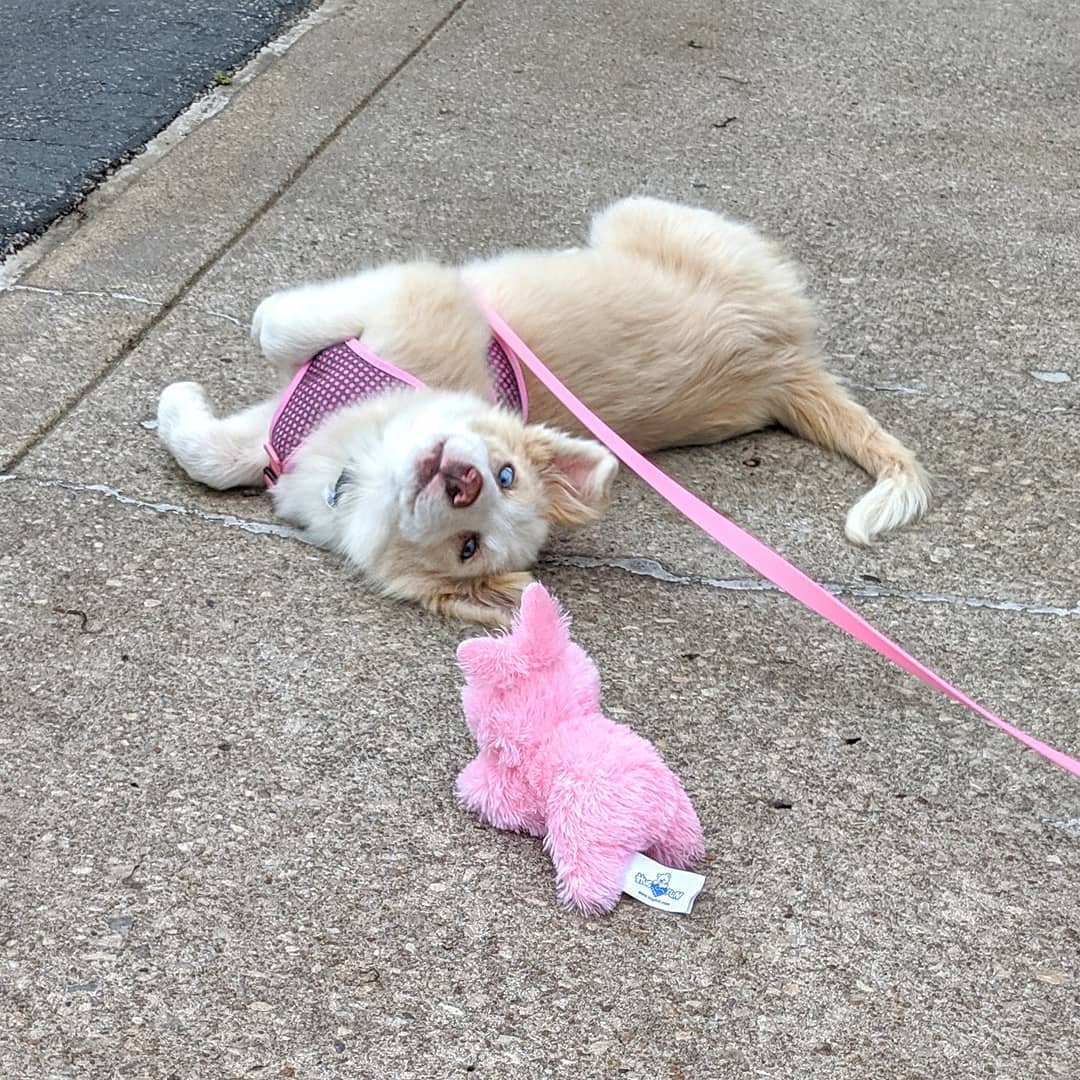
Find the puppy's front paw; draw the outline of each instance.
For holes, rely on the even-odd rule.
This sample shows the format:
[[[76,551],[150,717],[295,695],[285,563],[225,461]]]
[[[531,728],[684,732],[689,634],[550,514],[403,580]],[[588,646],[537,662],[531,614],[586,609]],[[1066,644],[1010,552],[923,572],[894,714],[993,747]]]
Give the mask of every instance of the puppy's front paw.
[[[310,355],[309,336],[305,323],[305,313],[312,299],[302,287],[277,292],[264,299],[257,307],[252,320],[251,334],[265,357],[285,372],[289,369],[299,367]]]
[[[201,422],[208,412],[205,394],[200,384],[193,382],[179,382],[168,385],[162,392],[159,398],[157,413],[158,431],[161,438],[166,444],[170,444],[178,435],[182,429],[188,428]]]

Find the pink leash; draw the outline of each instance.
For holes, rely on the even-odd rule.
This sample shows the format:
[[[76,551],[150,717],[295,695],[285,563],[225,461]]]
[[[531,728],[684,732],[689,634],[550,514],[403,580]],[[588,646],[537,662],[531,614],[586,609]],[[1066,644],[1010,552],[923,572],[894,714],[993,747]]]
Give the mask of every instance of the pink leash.
[[[492,330],[507,351],[515,353],[567,410],[645,482],[693,523],[771,582],[815,612],[910,673],[966,707],[1066,771],[1080,779],[1080,761],[1048,745],[990,712],[917,660],[790,562],[687,490],[642,455],[577,399],[527,346],[513,330],[493,309],[481,304]]]

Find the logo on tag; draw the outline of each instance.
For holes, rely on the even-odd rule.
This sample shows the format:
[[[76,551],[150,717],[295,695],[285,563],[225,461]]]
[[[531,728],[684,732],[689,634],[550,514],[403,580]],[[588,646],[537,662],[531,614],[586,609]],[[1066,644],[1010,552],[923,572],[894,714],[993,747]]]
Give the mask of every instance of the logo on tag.
[[[649,880],[643,873],[639,872],[635,874],[635,883],[647,887],[654,898],[668,896],[673,901],[681,900],[684,892],[670,888],[671,873],[658,874],[656,878]]]
[[[685,914],[689,913],[706,880],[702,875],[666,867],[642,854],[635,854],[625,874],[622,889],[629,895],[647,905],[662,910]]]

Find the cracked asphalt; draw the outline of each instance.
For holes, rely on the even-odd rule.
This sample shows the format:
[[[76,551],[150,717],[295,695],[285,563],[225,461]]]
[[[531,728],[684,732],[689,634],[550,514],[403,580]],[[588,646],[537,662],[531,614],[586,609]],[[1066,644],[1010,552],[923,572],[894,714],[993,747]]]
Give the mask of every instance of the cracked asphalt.
[[[271,385],[245,331],[254,304],[272,288],[419,251],[456,260],[509,245],[578,243],[591,212],[613,197],[641,190],[727,210],[784,242],[805,267],[834,371],[933,471],[939,499],[928,520],[865,552],[844,543],[842,515],[868,484],[856,468],[777,431],[662,455],[664,468],[836,591],[869,620],[999,715],[1075,755],[1080,749],[1080,569],[1076,553],[1080,319],[1073,58],[1080,17],[1070,4],[968,6],[915,0],[873,9],[848,1],[784,10],[680,0],[669,5],[334,0],[298,40],[167,153],[87,199],[80,225],[53,246],[29,248],[22,274],[0,296],[0,1074],[21,1077],[574,1077],[935,1080],[1072,1078],[1080,1052],[1080,786],[1071,778],[775,592],[626,475],[603,524],[554,538],[539,569],[602,671],[605,710],[652,739],[685,782],[707,834],[706,888],[688,918],[667,917],[626,900],[599,920],[561,913],[541,844],[480,826],[454,803],[453,778],[474,752],[460,712],[454,648],[471,631],[380,600],[271,515],[260,494],[204,492],[171,465],[148,424],[163,384],[194,377],[224,409],[251,402]]]
[[[312,6],[317,0],[111,0],[107,2],[58,3],[54,0],[7,0],[3,7],[4,32],[0,39],[0,246],[1,258],[43,231],[57,217],[69,211],[117,165],[138,152],[200,93],[215,85],[214,74],[230,72],[283,27]]]

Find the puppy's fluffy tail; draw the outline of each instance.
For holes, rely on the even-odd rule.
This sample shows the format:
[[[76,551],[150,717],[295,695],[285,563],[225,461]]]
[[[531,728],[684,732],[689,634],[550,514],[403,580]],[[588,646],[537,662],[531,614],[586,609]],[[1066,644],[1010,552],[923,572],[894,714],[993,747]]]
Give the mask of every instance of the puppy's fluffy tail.
[[[850,541],[859,545],[868,545],[881,535],[920,518],[930,506],[931,490],[929,478],[910,450],[883,429],[865,409],[852,400],[832,377],[821,369],[803,373],[785,386],[785,395],[776,418],[785,427],[811,442],[847,456],[877,480],[875,486],[852,507],[846,516],[845,533]]]

